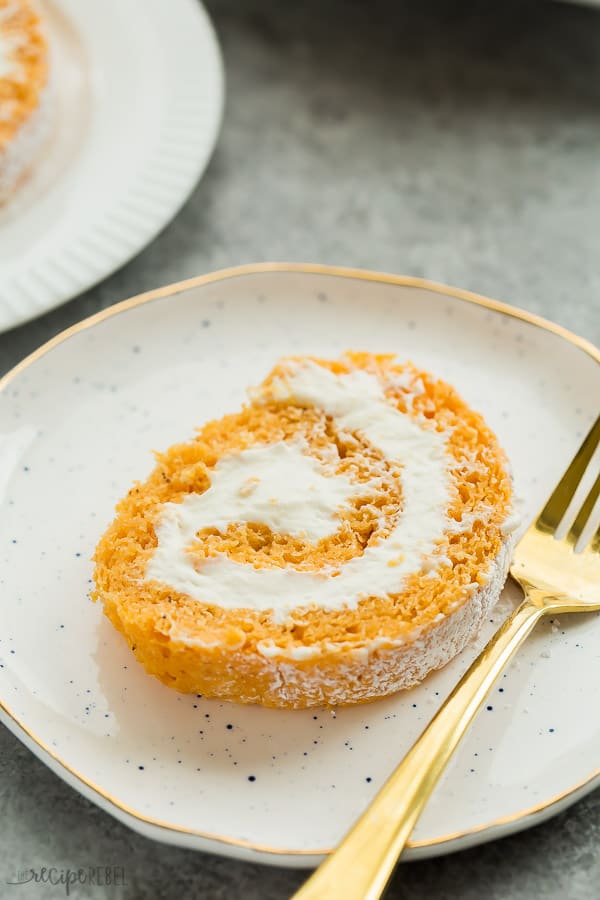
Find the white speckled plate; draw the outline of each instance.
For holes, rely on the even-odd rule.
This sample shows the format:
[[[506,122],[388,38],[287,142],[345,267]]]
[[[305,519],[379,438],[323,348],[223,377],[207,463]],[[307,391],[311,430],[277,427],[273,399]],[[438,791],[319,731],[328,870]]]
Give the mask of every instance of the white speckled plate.
[[[416,689],[360,708],[292,712],[240,707],[175,693],[142,672],[124,642],[87,598],[92,569],[90,557],[119,497],[154,465],[150,451],[192,435],[195,425],[239,406],[245,386],[260,381],[278,356],[289,353],[336,355],[347,347],[396,352],[455,384],[468,402],[483,412],[509,453],[527,517],[533,515],[567,463],[599,409],[600,352],[555,326],[482,298],[416,280],[308,266],[261,265],[209,275],[124,302],[64,333],[20,365],[0,383],[0,558],[1,562],[0,701],[3,722],[69,784],[127,824],[152,838],[276,864],[311,865],[337,841],[373,795],[475,655],[485,636]],[[420,820],[407,856],[439,854],[526,827],[560,810],[598,782],[600,759],[600,680],[600,617],[592,615],[542,623],[494,690]],[[515,601],[516,589],[507,589],[485,632],[490,633]]]
[[[217,138],[223,107],[223,71],[218,43],[207,15],[198,0],[45,0],[42,9],[48,32],[57,118],[51,138],[33,167],[29,178],[0,209],[0,332],[57,306],[104,278],[147,245],[178,211],[203,173]]]

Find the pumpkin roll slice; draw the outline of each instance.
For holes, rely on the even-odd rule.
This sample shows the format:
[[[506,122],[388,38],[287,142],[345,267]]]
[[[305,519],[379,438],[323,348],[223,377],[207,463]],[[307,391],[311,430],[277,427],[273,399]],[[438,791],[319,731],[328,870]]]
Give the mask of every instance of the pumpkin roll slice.
[[[95,594],[146,670],[177,690],[246,703],[292,708],[365,702],[411,686],[455,656],[476,633],[498,597],[507,574],[514,527],[511,478],[504,453],[482,417],[468,407],[451,386],[393,356],[351,352],[334,361],[296,356],[281,360],[240,411],[204,425],[194,438],[157,455],[157,466],[146,481],[135,485],[117,507],[117,516],[96,548]]]

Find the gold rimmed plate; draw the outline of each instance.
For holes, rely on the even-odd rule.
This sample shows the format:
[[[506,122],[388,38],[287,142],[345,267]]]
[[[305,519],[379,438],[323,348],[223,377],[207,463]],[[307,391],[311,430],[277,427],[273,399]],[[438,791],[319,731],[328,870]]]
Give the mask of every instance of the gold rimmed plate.
[[[516,588],[508,586],[482,635],[452,663],[413,690],[362,707],[291,712],[230,705],[173,692],[146,675],[88,596],[92,569],[90,557],[119,497],[154,465],[151,452],[192,435],[197,424],[240,406],[246,385],[259,382],[279,355],[294,353],[334,356],[349,348],[396,353],[454,383],[467,402],[484,413],[510,455],[524,521],[534,513],[572,455],[596,413],[600,387],[600,351],[555,325],[487,299],[415,279],[309,265],[263,264],[211,274],[125,301],[63,333],[19,365],[0,382],[0,556],[3,562],[0,704],[2,721],[70,785],[130,826],[155,839],[275,864],[312,865],[335,844],[376,791],[516,599]],[[600,702],[597,673],[600,624],[597,614],[578,620],[544,622],[491,695],[418,825],[408,855],[437,855],[527,827],[561,809],[597,783],[600,727],[592,712]]]

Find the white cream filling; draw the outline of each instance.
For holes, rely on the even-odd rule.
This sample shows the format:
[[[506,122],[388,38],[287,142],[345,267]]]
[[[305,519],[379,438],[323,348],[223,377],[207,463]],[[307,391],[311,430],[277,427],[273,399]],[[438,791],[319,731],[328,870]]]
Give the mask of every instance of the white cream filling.
[[[322,643],[311,645],[288,646],[282,647],[270,639],[263,640],[256,645],[260,654],[266,658],[284,657],[289,659],[300,660],[312,659],[329,652],[337,653],[351,650],[357,658],[368,659],[369,654],[382,647],[388,649],[401,647],[405,641],[401,638],[371,638],[367,644],[359,646],[350,641],[344,642],[323,641]]]
[[[257,446],[222,457],[210,472],[211,485],[203,494],[190,494],[180,503],[165,503],[162,526],[171,519],[178,543],[189,546],[200,529],[215,528],[224,532],[231,523],[260,523],[268,526],[273,532],[290,534],[316,542],[337,530],[340,524],[338,511],[349,506],[350,498],[364,490],[364,485],[354,483],[347,475],[335,473],[333,468],[328,473],[320,461],[309,455],[307,442],[297,440]]]
[[[193,523],[187,519],[189,504],[167,504],[157,530],[158,546],[148,564],[145,579],[159,581],[197,600],[230,609],[243,608],[270,612],[274,620],[283,623],[293,610],[315,606],[329,611],[355,607],[362,598],[400,592],[407,577],[422,569],[424,561],[433,554],[447,526],[446,511],[450,500],[449,469],[450,458],[445,448],[445,435],[426,429],[388,403],[378,378],[359,369],[339,376],[312,362],[289,362],[287,377],[276,380],[270,392],[254,393],[254,402],[276,398],[319,408],[334,417],[338,431],[357,432],[388,459],[402,467],[403,511],[387,538],[367,547],[363,554],[337,568],[315,573],[300,572],[291,568],[258,568],[231,560],[224,553],[196,565],[187,550],[196,531],[206,525],[206,517]],[[308,477],[306,467],[302,476],[294,473],[279,500],[278,521],[287,533],[300,518],[305,532],[320,532],[320,512],[307,503],[298,517],[297,491],[290,481]],[[269,456],[281,464],[284,456],[271,445],[262,448],[264,463]],[[230,509],[215,512],[220,522],[236,521]],[[325,501],[325,515],[333,514],[332,500]],[[318,483],[317,473],[310,473],[310,484]],[[252,515],[250,501],[244,508],[244,515]],[[226,491],[212,481],[211,488]],[[287,519],[289,496],[293,498]]]

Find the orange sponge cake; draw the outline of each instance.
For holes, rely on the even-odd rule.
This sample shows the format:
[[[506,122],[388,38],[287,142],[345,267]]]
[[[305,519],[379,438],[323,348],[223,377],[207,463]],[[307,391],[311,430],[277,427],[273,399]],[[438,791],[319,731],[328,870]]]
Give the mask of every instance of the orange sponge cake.
[[[472,411],[449,385],[390,356],[350,352],[335,362],[304,357],[282,359],[241,411],[205,425],[194,438],[158,455],[156,468],[144,484],[136,484],[118,506],[117,515],[96,550],[95,592],[111,621],[124,635],[145,669],[176,689],[236,701],[291,708],[364,702],[410,686],[450,660],[477,631],[498,596],[506,576],[512,542],[511,481],[503,451],[480,415]]]
[[[0,203],[7,199],[32,165],[49,133],[52,117],[52,101],[50,88],[48,52],[39,17],[28,0],[0,0]]]

